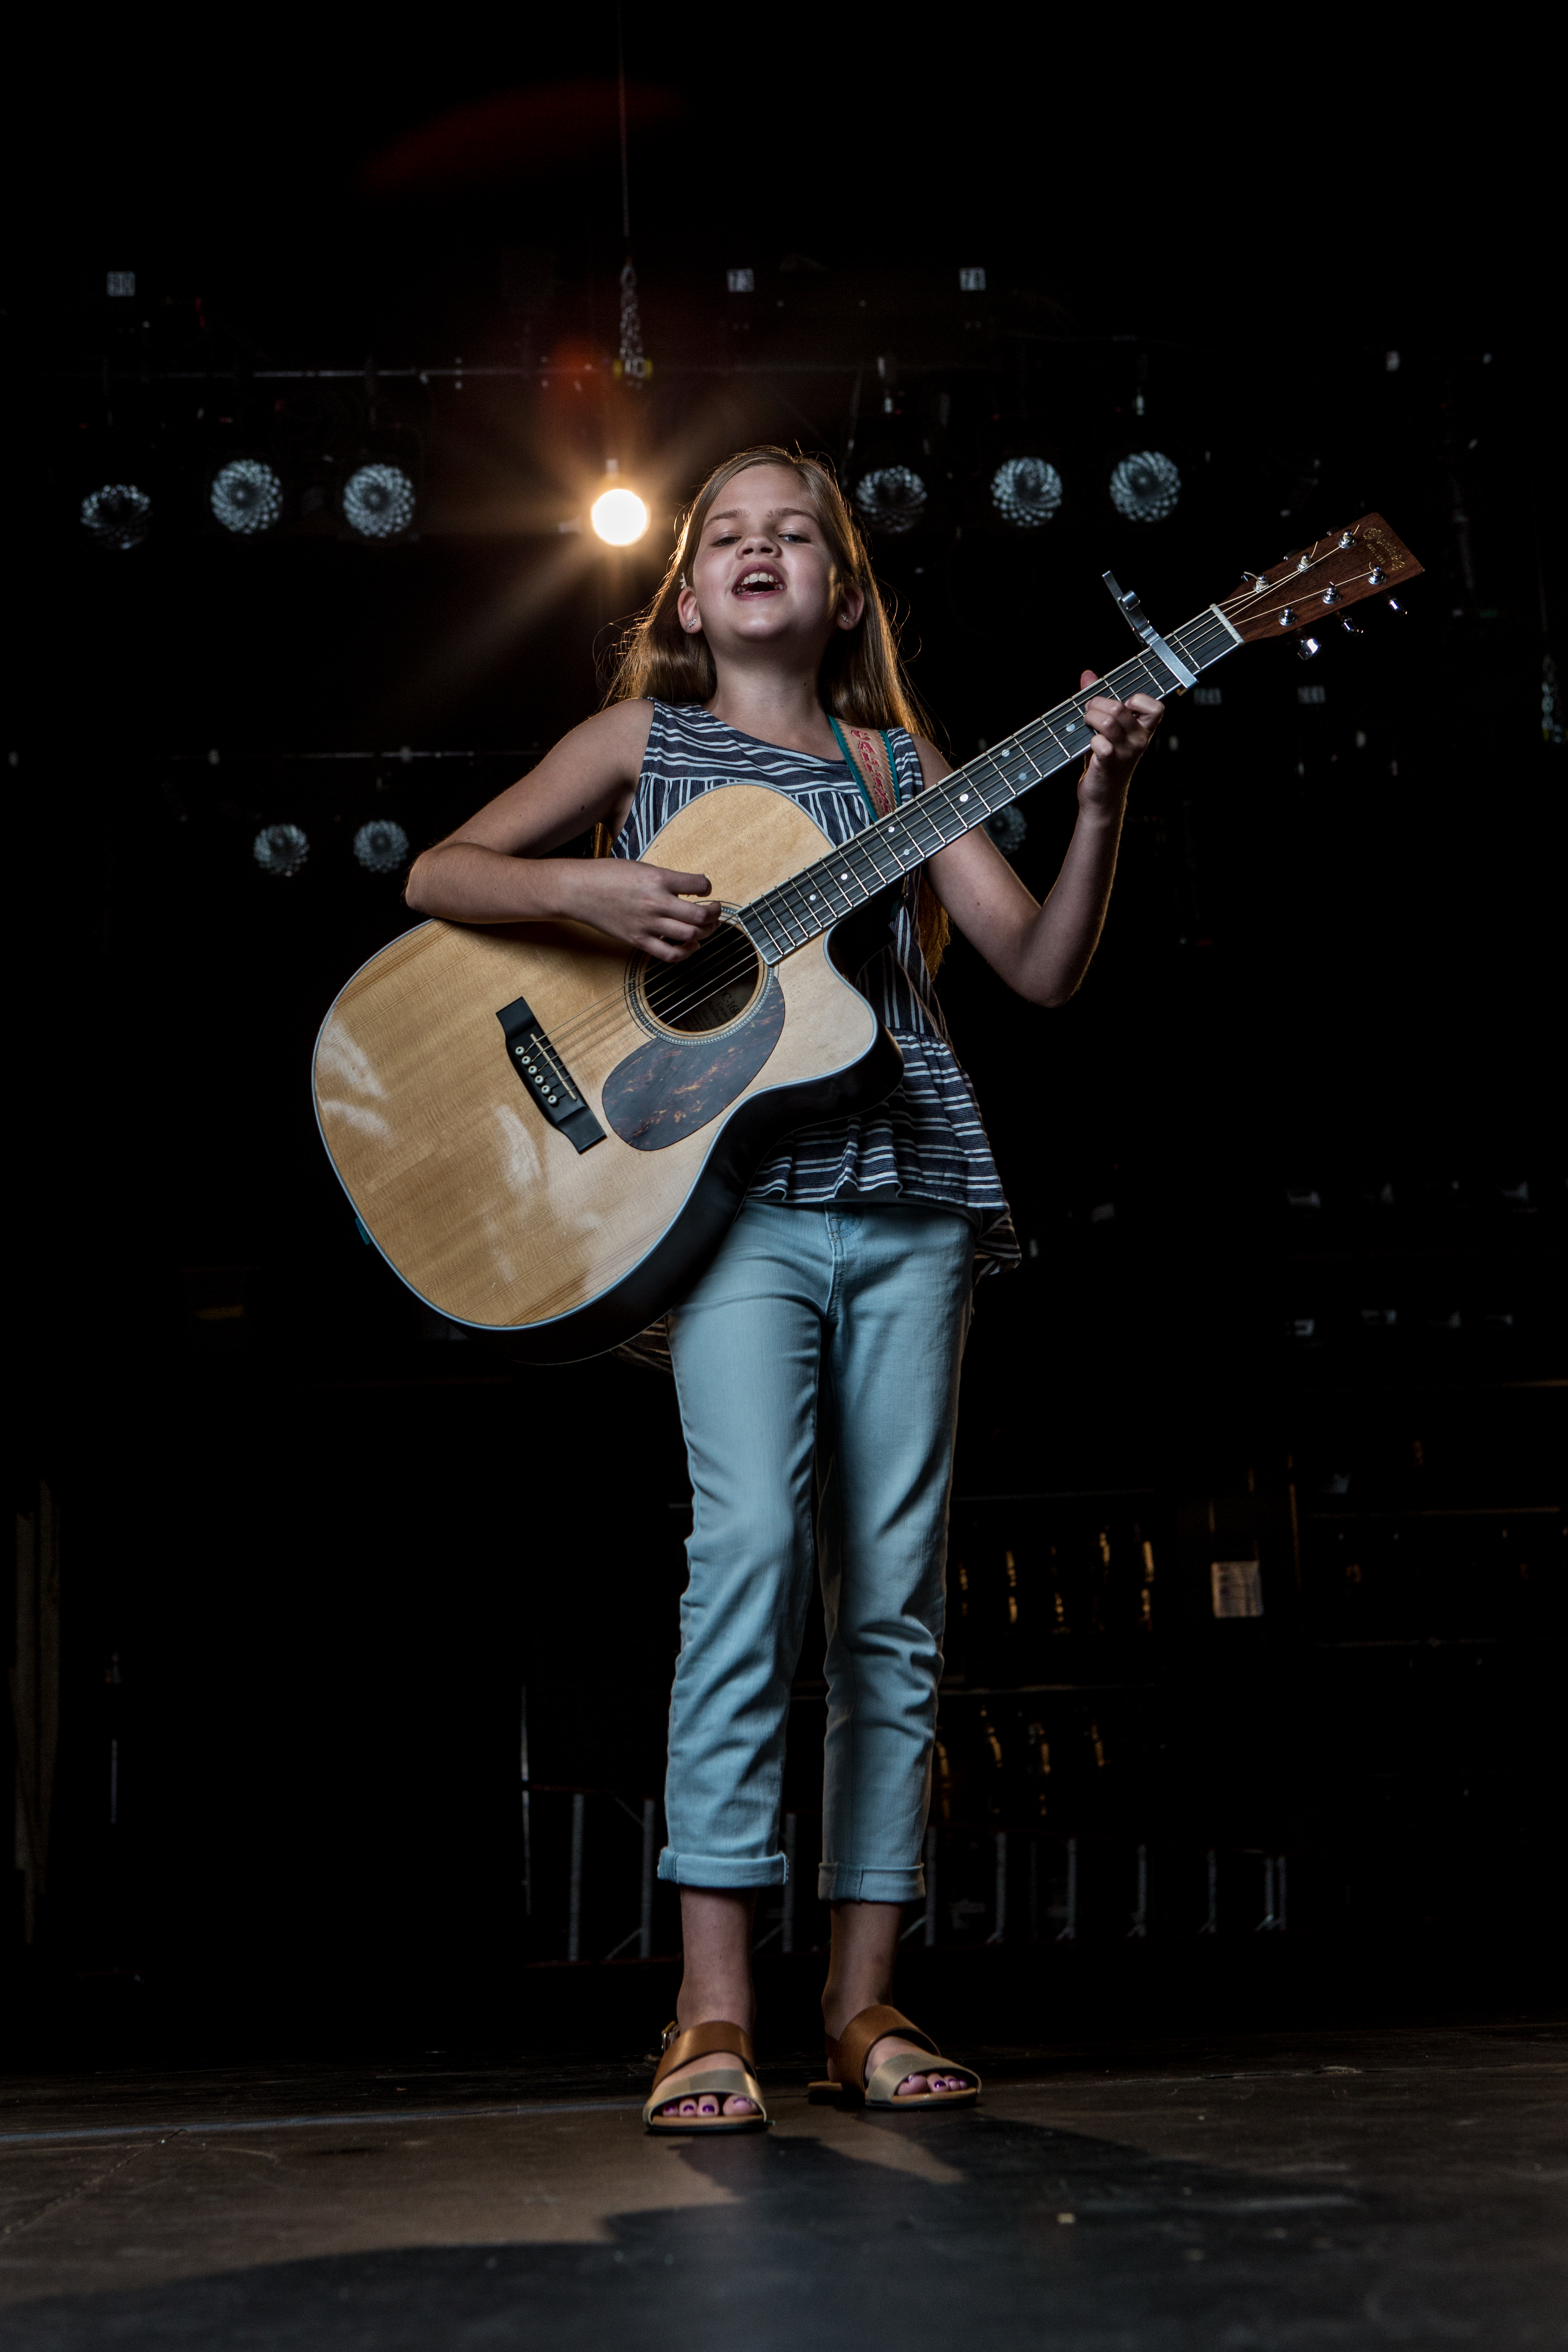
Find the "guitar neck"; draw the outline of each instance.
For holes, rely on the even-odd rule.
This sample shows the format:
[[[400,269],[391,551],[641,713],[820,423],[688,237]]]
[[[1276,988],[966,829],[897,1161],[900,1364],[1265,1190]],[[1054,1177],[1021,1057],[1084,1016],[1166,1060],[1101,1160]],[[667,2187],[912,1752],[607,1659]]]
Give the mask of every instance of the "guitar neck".
[[[1165,700],[1182,685],[1155,651],[1146,647],[1096,681],[853,837],[851,841],[739,909],[740,919],[764,961],[776,962],[976,827],[1041,782],[1087,755],[1091,736],[1084,714],[1089,701],[1108,691],[1120,700],[1140,691]],[[1235,649],[1244,640],[1214,605],[1174,632],[1169,645],[1191,671],[1201,673]]]

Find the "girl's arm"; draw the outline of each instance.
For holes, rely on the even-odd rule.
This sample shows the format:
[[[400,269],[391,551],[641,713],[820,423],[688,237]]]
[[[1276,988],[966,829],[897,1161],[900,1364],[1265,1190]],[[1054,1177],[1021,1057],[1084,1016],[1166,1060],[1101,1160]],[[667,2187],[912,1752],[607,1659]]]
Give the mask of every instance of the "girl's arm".
[[[405,888],[406,902],[416,913],[479,925],[563,919],[579,920],[666,962],[679,962],[711,934],[718,921],[717,908],[690,903],[710,897],[709,877],[626,859],[552,859],[542,854],[603,822],[616,835],[625,824],[647,742],[652,707],[644,700],[616,704],[574,728],[531,772],[414,862]]]
[[[1163,715],[1163,704],[1138,694],[1123,704],[1103,695],[1086,705],[1094,749],[1078,787],[1079,815],[1058,877],[1043,907],[1037,902],[982,828],[933,856],[926,869],[952,921],[1012,989],[1029,1002],[1050,1007],[1065,1003],[1080,985],[1099,941],[1110,898],[1128,787],[1136,765]],[[927,788],[952,771],[940,753],[922,739],[918,744]],[[1079,684],[1092,685],[1096,673],[1085,671]]]

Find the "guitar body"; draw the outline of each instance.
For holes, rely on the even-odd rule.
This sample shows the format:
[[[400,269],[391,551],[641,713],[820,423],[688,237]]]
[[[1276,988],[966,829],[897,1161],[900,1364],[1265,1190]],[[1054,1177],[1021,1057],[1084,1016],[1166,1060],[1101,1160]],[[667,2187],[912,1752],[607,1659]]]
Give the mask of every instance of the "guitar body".
[[[468,1326],[510,1333],[535,1361],[567,1361],[604,1351],[641,1330],[689,1288],[726,1234],[758,1165],[783,1133],[882,1099],[900,1076],[899,1051],[849,978],[886,933],[887,899],[767,965],[738,928],[725,927],[718,948],[731,984],[692,1009],[681,977],[698,965],[659,966],[572,922],[474,928],[429,921],[391,943],[353,977],[329,1012],[317,1042],[313,1083],[321,1137],[364,1230],[407,1286],[440,1314]],[[821,830],[787,796],[756,785],[715,787],[674,816],[650,847],[654,863],[707,874],[721,906],[741,908],[832,850]]]

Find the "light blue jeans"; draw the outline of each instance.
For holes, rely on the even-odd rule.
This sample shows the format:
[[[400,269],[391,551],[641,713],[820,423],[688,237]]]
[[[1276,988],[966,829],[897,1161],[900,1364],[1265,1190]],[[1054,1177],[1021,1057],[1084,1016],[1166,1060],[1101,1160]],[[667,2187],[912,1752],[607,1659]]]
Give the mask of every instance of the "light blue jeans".
[[[970,1317],[974,1233],[960,1213],[906,1203],[814,1209],[748,1202],[710,1269],[670,1318],[670,1342],[693,1487],[693,1524],[671,1709],[661,1879],[709,1889],[749,1889],[784,1883],[779,1808],[789,1698],[816,1566],[826,1612],[827,1701],[821,1899],[902,1902],[924,1894],[921,1857],[942,1656],[947,1520],[961,1359]]]

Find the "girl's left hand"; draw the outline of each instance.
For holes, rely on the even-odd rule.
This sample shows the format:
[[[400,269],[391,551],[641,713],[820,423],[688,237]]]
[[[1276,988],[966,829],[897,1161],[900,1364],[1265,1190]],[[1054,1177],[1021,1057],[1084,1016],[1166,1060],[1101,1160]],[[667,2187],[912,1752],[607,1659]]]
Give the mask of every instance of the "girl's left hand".
[[[1164,715],[1164,704],[1145,694],[1136,694],[1122,703],[1108,694],[1094,698],[1085,706],[1085,717],[1092,730],[1092,754],[1079,783],[1078,797],[1080,809],[1119,815],[1134,770]],[[1087,669],[1080,676],[1080,689],[1095,684],[1098,673]]]

